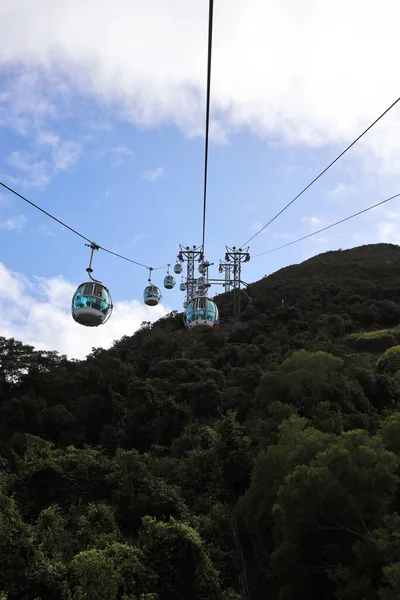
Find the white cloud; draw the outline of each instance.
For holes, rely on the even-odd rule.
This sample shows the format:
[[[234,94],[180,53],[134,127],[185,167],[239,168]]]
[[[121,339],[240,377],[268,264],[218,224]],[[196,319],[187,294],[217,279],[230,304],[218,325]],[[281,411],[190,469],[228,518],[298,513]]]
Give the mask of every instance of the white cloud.
[[[80,144],[74,141],[70,140],[65,141],[61,142],[54,148],[52,155],[53,165],[53,169],[54,173],[67,170],[76,163],[79,157],[81,149]]]
[[[152,171],[147,171],[143,174],[143,178],[148,180],[151,181],[155,181],[160,178],[164,176],[164,169],[161,165],[154,170]]]
[[[135,299],[115,303],[113,315],[107,323],[97,328],[88,328],[81,326],[73,321],[70,311],[71,298],[76,286],[60,277],[28,279],[24,276],[10,271],[0,261],[0,335],[12,337],[43,350],[56,350],[73,358],[84,358],[95,347],[109,348],[115,340],[119,339],[124,335],[131,335],[139,328],[142,321],[154,321],[166,314],[170,310],[161,305],[153,308],[147,307]]]
[[[134,153],[130,149],[124,146],[117,146],[110,149],[110,152],[117,154],[127,155],[131,155]]]
[[[338,246],[342,248],[348,248],[361,245],[375,243],[388,243],[400,245],[400,212],[391,211],[384,206],[380,206],[357,218],[358,225],[355,219],[347,232],[339,230],[344,226],[326,232],[328,237],[313,237],[310,241],[311,246],[314,246],[313,253],[317,250],[316,243],[328,243],[332,249]]]
[[[12,217],[2,222],[0,222],[0,228],[9,231],[15,231],[19,232],[22,230],[26,223],[26,218],[23,214],[15,217]]]
[[[377,211],[380,216],[379,220],[376,221],[376,226],[378,238],[378,242],[392,243],[400,245],[400,213],[393,212],[382,208],[381,210]]]
[[[127,147],[122,145],[117,146],[113,147],[100,151],[97,158],[102,158],[105,156],[111,160],[111,166],[116,167],[121,166],[126,158],[133,156],[133,151]]]
[[[292,234],[275,232],[273,234],[272,232],[272,237],[276,239],[281,239],[286,240],[293,239],[294,237],[294,235]]]
[[[36,228],[33,231],[42,235],[47,236],[53,237],[56,236],[55,232],[46,225],[45,224],[41,224],[43,225],[40,225]]]
[[[346,198],[350,194],[353,189],[353,186],[347,185],[342,182],[339,182],[339,183],[335,185],[327,192],[329,196],[336,198]]]
[[[6,69],[6,80],[2,84],[0,91],[0,125],[12,127],[22,135],[26,135],[38,120],[56,116],[56,111],[54,101],[50,99],[49,94],[44,88],[40,70],[34,69],[29,59],[20,63],[26,67],[16,73],[7,70],[14,63],[13,56],[13,43],[9,48],[9,60],[0,52],[0,65]],[[6,23],[0,18],[0,26],[2,33]],[[5,7],[3,2],[0,6],[0,17]],[[56,86],[57,90],[61,91],[60,86]],[[55,83],[53,78],[51,83]]]
[[[293,0],[255,0],[245,3],[239,0],[220,0],[215,10],[214,57],[212,76],[212,95],[213,127],[219,139],[226,139],[226,134],[244,129],[269,138],[270,143],[308,144],[314,146],[331,143],[343,145],[354,137],[392,102],[399,92],[390,57],[396,55],[400,6],[397,0],[381,0],[378,11],[374,0],[303,1]],[[30,115],[54,116],[61,110],[54,100],[54,92],[61,98],[65,109],[71,110],[71,92],[77,91],[94,96],[117,115],[146,126],[173,124],[190,135],[203,135],[207,17],[207,4],[193,0],[147,0],[116,0],[112,3],[101,0],[60,0],[56,3],[45,0],[0,2],[0,64],[10,76],[12,67],[20,69],[17,78],[8,77],[8,83],[0,94],[0,103],[7,107],[3,121],[26,132]],[[400,163],[399,131],[400,127],[400,108],[396,108],[365,139],[361,146],[373,150],[373,156],[391,174],[398,172]]]
[[[17,175],[9,175],[9,180],[26,188],[45,188],[51,179],[58,173],[67,170],[75,164],[80,156],[81,148],[80,144],[71,140],[62,140],[56,135],[49,132],[41,132],[39,131],[34,141],[34,152],[26,152],[14,151],[7,158],[8,165],[17,172]]]
[[[252,233],[256,233],[261,230],[261,229],[264,225],[264,223],[259,222],[255,222],[251,224],[249,228]],[[264,230],[260,233],[264,233],[266,231]]]
[[[39,144],[43,145],[47,145],[51,146],[55,148],[59,145],[60,139],[58,135],[49,131],[39,131],[37,136],[37,140]]]
[[[143,239],[147,238],[147,235],[143,234],[137,234],[131,241],[129,244],[130,247],[136,245],[141,240],[139,239]]]
[[[48,164],[41,160],[35,160],[34,156],[26,152],[15,151],[10,154],[7,159],[7,164],[15,170],[23,173],[24,177],[9,176],[9,179],[14,183],[18,183],[25,187],[34,187],[43,188],[48,184],[50,177],[48,170]]]
[[[324,221],[325,220],[315,216],[310,216],[312,217],[303,217],[302,220],[303,223],[307,223],[312,226],[315,226],[320,224],[324,222]]]

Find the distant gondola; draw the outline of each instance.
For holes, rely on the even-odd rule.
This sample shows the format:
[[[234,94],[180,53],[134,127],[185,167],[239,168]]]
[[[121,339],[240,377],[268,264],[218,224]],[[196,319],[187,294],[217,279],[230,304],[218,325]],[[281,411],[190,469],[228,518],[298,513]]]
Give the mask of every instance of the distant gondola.
[[[174,288],[176,282],[174,277],[168,273],[165,277],[164,280],[164,287],[169,290]]]
[[[182,273],[183,268],[181,264],[180,263],[176,263],[174,266],[174,272],[175,274],[179,274]]]
[[[159,288],[153,284],[152,285],[151,278],[151,274],[154,268],[150,267],[149,270],[149,276],[148,280],[149,284],[144,290],[143,295],[144,303],[149,306],[156,306],[161,302],[162,298],[162,294]]]

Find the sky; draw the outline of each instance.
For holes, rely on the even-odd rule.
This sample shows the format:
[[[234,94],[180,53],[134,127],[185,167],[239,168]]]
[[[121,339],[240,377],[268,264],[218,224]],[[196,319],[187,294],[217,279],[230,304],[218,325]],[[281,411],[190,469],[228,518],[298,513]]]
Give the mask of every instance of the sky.
[[[104,0],[1,0],[0,11],[0,179],[96,243],[154,268],[174,262],[180,246],[201,245],[202,231],[208,0],[115,0],[111,3]],[[396,0],[302,0],[215,0],[209,167],[205,254],[214,265],[209,274],[217,278],[219,260],[224,258],[225,246],[242,246],[400,95],[400,77],[397,64],[400,5]],[[142,294],[148,278],[148,271],[101,251],[95,253],[93,275],[109,287],[115,306],[111,320],[94,330],[75,324],[70,315],[71,296],[78,285],[85,281],[90,252],[84,241],[6,190],[0,190],[0,334],[81,360],[95,347],[107,348],[124,335],[132,335],[143,321],[154,321],[172,310],[182,310],[183,295],[178,288],[163,291],[162,304],[154,308],[144,306]],[[400,103],[339,162],[250,244],[251,261],[243,267],[242,280],[249,282],[325,251],[378,242],[400,243],[400,199],[310,239],[263,256],[256,255],[282,245],[400,192]],[[161,287],[166,269],[153,272],[153,282]]]

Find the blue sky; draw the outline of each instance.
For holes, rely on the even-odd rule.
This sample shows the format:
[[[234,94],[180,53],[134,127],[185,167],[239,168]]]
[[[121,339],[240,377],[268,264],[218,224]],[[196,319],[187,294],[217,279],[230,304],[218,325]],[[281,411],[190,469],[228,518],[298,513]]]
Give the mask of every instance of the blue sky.
[[[201,244],[204,144],[203,140],[207,2],[174,0],[168,12],[160,0],[151,0],[146,8],[138,2],[116,1],[113,6],[88,0],[84,11],[78,2],[61,2],[53,6],[41,0],[41,10],[34,12],[28,0],[7,1],[0,6],[0,168],[1,180],[99,244],[147,265],[173,264],[180,245]],[[304,12],[298,13],[294,0],[286,0],[279,9],[274,2],[252,0],[249,5],[221,0],[216,4],[212,113],[206,241],[206,257],[217,265],[224,257],[225,245],[241,245],[272,217],[396,98],[399,88],[388,63],[384,68],[376,58],[396,47],[395,29],[390,29],[400,13],[395,1],[385,0],[385,35],[381,34],[372,2],[363,3],[363,16],[342,1],[319,13],[311,0],[304,3]],[[53,348],[81,358],[94,346],[108,346],[123,334],[132,334],[142,320],[152,320],[172,309],[182,310],[183,293],[164,290],[163,305],[154,310],[143,306],[142,293],[147,280],[147,271],[100,251],[95,255],[94,274],[110,288],[117,309],[108,324],[93,331],[75,325],[69,315],[70,296],[75,287],[84,280],[89,253],[83,241],[16,197],[0,190],[0,335],[11,335],[40,348]],[[364,140],[250,244],[251,256],[287,243],[400,191],[398,172],[400,111],[397,107]],[[243,278],[247,283],[323,251],[382,241],[399,243],[400,199],[378,210],[296,245],[252,260],[244,267]],[[380,50],[372,48],[367,32],[373,31]],[[154,283],[162,285],[163,270],[153,274]],[[332,46],[338,35],[343,43],[339,53]],[[230,28],[221,27],[230,14]],[[340,17],[347,6],[347,23]],[[290,22],[286,17],[289,8],[294,11]]]

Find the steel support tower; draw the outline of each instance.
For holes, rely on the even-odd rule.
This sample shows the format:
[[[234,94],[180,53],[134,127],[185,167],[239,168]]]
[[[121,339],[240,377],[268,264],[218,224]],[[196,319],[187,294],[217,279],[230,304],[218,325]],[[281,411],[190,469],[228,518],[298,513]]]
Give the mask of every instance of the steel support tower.
[[[178,255],[178,260],[182,263],[186,261],[187,263],[186,286],[186,299],[188,303],[196,295],[197,285],[197,280],[195,274],[195,263],[196,259],[201,263],[204,259],[202,246],[196,247],[195,245],[191,248],[188,246],[184,248],[181,244],[180,246],[180,251]]]
[[[249,247],[243,249],[241,248],[237,249],[234,245],[231,249],[226,245],[225,262],[231,264],[233,273],[233,279],[232,281],[233,285],[234,307],[233,311],[235,319],[239,319],[241,311],[241,267],[242,263],[250,261]]]
[[[225,282],[224,284],[225,292],[230,292],[232,283],[231,273],[233,266],[231,263],[224,263],[220,260],[219,271],[221,273],[225,272]]]

